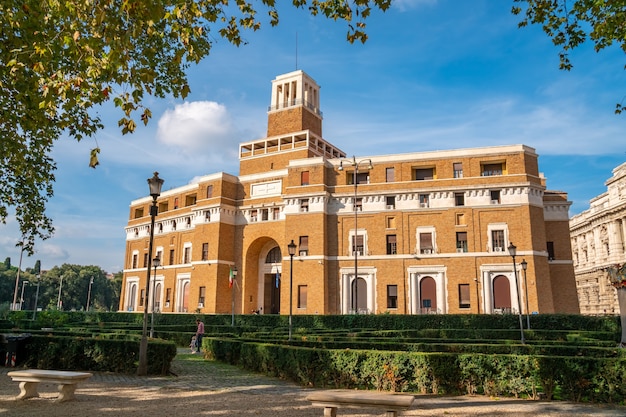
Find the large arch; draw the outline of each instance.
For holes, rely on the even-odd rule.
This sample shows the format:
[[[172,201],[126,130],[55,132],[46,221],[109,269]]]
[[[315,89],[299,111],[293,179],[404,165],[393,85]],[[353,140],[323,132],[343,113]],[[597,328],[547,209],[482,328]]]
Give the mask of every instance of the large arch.
[[[277,241],[269,237],[261,237],[252,242],[244,253],[244,271],[242,285],[242,313],[247,314],[254,312],[262,314],[280,314],[281,308],[282,272],[282,251]]]

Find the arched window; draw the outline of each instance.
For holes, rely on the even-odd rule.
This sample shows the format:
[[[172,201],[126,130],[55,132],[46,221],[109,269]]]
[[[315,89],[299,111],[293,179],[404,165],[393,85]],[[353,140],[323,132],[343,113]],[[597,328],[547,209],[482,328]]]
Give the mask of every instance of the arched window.
[[[420,284],[420,308],[422,313],[437,312],[437,302],[436,283],[433,277],[428,276],[421,279]]]
[[[493,281],[493,285],[494,309],[499,309],[505,312],[510,312],[511,308],[511,303],[510,284],[509,280],[506,276],[500,275],[495,277]]]
[[[277,246],[276,246],[268,252],[265,262],[266,264],[271,263],[280,263],[282,259],[281,249]]]

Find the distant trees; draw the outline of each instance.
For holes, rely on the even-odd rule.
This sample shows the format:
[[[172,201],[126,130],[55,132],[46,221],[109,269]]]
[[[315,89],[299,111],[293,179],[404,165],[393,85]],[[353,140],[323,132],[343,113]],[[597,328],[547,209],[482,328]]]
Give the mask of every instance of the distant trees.
[[[88,297],[91,311],[116,311],[118,307],[120,294],[122,273],[117,273],[111,280],[100,267],[65,264],[57,266],[41,274],[40,264],[38,260],[34,267],[21,271],[18,298],[18,303],[22,293],[22,287],[24,296],[22,310],[32,310],[36,308],[35,299],[37,299],[37,307],[44,309],[57,309],[60,301],[61,310],[86,310]],[[6,258],[5,262],[0,265],[0,304],[11,304],[14,295],[17,267],[10,267],[10,258]]]

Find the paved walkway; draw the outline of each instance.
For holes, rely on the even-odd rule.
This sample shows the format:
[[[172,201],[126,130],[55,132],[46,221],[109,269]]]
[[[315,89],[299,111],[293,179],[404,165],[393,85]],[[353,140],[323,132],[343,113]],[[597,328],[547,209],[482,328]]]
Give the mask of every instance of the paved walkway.
[[[54,403],[57,393],[55,386],[44,386],[40,388],[41,397],[24,401],[13,401],[19,390],[6,374],[12,368],[0,368],[0,417],[26,416],[36,417],[133,416],[166,417],[182,415],[215,416],[319,417],[323,416],[323,409],[311,406],[305,397],[310,390],[296,385],[291,382],[247,372],[236,367],[203,359],[201,355],[191,355],[188,349],[180,349],[171,369],[175,375],[150,377],[104,373],[94,373],[94,377],[78,387],[76,400],[63,403]],[[547,402],[473,396],[447,397],[418,395],[411,409],[400,415],[405,416],[452,417],[492,417],[499,416],[534,417],[621,417],[626,416],[626,407],[569,403],[565,402]],[[339,409],[338,417],[369,417],[385,415],[380,410],[356,409]]]

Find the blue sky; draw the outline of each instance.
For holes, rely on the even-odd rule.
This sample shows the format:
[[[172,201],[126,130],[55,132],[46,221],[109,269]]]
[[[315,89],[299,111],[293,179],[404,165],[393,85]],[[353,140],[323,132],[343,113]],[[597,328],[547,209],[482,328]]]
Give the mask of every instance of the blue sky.
[[[238,175],[237,144],[265,136],[271,81],[278,75],[301,68],[320,84],[321,107],[324,114],[323,137],[350,155],[364,156],[523,143],[535,148],[549,189],[569,192],[572,216],[588,208],[590,199],[605,191],[612,169],[626,161],[626,116],[613,115],[615,104],[622,101],[626,93],[625,55],[617,47],[597,53],[588,45],[570,54],[575,68],[570,72],[558,71],[558,50],[538,27],[517,28],[518,18],[510,13],[512,1],[398,0],[387,13],[375,12],[368,21],[368,43],[350,45],[345,41],[346,25],[283,7],[279,27],[264,26],[260,32],[246,34],[248,45],[237,48],[219,39],[210,56],[190,71],[191,93],[185,101],[147,99],[154,118],[147,127],[140,125],[134,134],[122,136],[116,124],[120,114],[109,105],[98,110],[108,127],[94,138],[79,143],[64,137],[53,150],[57,163],[55,195],[47,207],[56,227],[55,237],[36,244],[36,254],[23,260],[22,268],[31,267],[40,259],[44,270],[65,263],[96,265],[111,273],[123,269],[126,225],[131,201],[149,194],[146,180],[156,169],[165,180],[164,190],[188,184],[194,177],[222,171]],[[17,265],[19,232],[15,221],[0,227],[0,255]],[[89,149],[100,146],[100,164],[95,170],[88,167]]]

